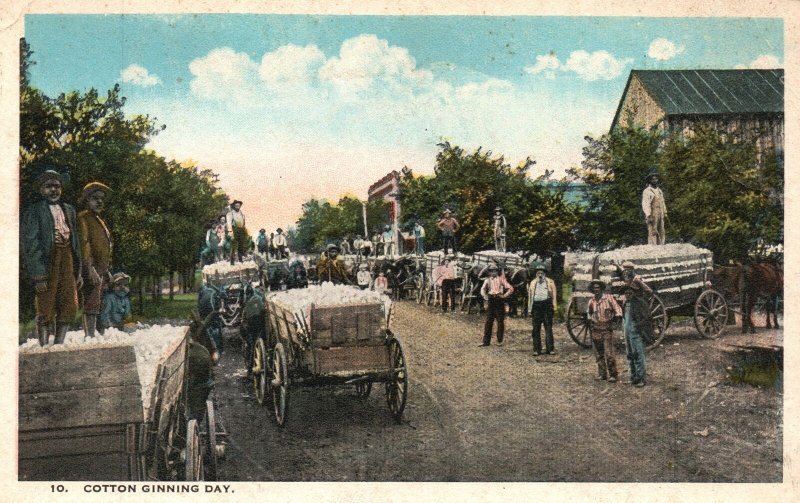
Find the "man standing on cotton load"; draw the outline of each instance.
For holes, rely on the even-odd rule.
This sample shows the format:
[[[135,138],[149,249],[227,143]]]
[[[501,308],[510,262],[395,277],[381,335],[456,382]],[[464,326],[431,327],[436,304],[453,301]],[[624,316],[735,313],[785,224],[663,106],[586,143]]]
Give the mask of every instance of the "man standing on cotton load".
[[[237,256],[240,263],[243,261],[243,257],[246,255],[248,243],[247,233],[245,225],[245,216],[241,209],[243,202],[235,199],[231,204],[230,209],[227,215],[227,220],[228,229],[231,233],[232,237],[230,263],[233,265]]]
[[[287,241],[282,228],[276,228],[276,234],[273,240],[273,245],[276,250],[276,258],[280,260],[288,258],[287,245]]]
[[[661,245],[665,244],[665,228],[664,223],[667,213],[664,196],[662,191],[659,187],[660,178],[657,171],[654,167],[647,175],[645,179],[648,184],[643,191],[642,196],[642,207],[648,229],[648,244],[654,244]]]
[[[449,254],[449,250],[452,248],[454,255],[456,252],[455,237],[455,233],[459,228],[459,222],[453,217],[450,209],[445,209],[442,218],[437,221],[437,228],[442,232],[443,246],[443,251],[445,255]]]
[[[86,337],[94,337],[98,318],[103,306],[104,293],[112,281],[110,272],[111,266],[112,244],[111,234],[101,215],[104,209],[105,196],[111,191],[107,186],[99,182],[91,182],[84,187],[82,193],[82,199],[86,201],[88,209],[81,211],[77,216],[80,243],[83,263],[82,270],[84,277],[83,299],[84,321],[84,329]]]
[[[74,207],[61,201],[64,176],[53,169],[47,169],[36,179],[42,198],[27,209],[22,218],[21,227],[23,262],[26,273],[35,287],[35,325],[40,344],[44,347],[49,341],[48,327],[55,317],[56,323],[55,343],[61,345],[64,341],[69,324],[74,320],[78,309],[77,290],[82,286],[81,269],[81,255],[77,229],[77,219]]]
[[[502,209],[499,206],[495,208],[495,212],[493,220],[494,235],[495,241],[495,251],[502,252],[506,252],[506,231],[507,223],[505,215],[502,213]]]

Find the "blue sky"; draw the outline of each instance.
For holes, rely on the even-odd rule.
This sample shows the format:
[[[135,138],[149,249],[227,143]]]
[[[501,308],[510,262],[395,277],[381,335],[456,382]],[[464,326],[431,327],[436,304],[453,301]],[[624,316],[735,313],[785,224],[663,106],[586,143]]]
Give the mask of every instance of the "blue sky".
[[[310,196],[335,198],[346,192],[364,197],[369,184],[387,172],[407,165],[419,172],[431,172],[437,144],[442,138],[471,149],[481,146],[503,154],[514,164],[529,155],[538,162],[535,174],[546,168],[559,172],[580,162],[584,136],[607,132],[630,69],[783,67],[783,22],[779,19],[538,17],[223,15],[27,15],[24,33],[34,52],[33,84],[51,96],[68,90],[105,89],[121,83],[129,113],[148,113],[168,127],[149,145],[163,155],[180,160],[191,160],[217,171],[228,194],[245,201],[252,226],[272,228],[289,224],[298,216],[301,203]]]

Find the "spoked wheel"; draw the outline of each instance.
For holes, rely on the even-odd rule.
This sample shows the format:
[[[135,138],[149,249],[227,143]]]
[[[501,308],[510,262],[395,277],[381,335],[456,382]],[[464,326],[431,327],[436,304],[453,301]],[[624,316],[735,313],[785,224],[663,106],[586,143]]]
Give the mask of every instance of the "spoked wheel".
[[[388,349],[390,358],[391,372],[389,379],[385,384],[385,388],[387,404],[395,420],[400,424],[406,403],[408,388],[408,376],[404,354],[400,341],[396,338],[392,338],[388,343]]]
[[[185,458],[185,481],[198,481],[203,480],[203,452],[200,445],[200,441],[199,430],[197,420],[193,419],[188,422],[187,426]]]
[[[590,322],[586,313],[580,311],[577,305],[576,299],[574,297],[570,299],[567,309],[567,315],[566,328],[571,338],[580,346],[584,348],[590,348],[592,347]]]
[[[472,291],[471,285],[471,281],[469,277],[468,277],[463,280],[462,287],[462,295],[460,301],[460,309],[462,312],[466,310],[471,314],[471,310],[472,296],[467,293]]]
[[[204,460],[206,480],[217,481],[217,469],[218,463],[217,446],[216,417],[214,405],[212,400],[206,400],[206,429],[205,458]]]
[[[670,320],[663,301],[655,294],[649,298],[649,307],[651,319],[651,324],[652,328],[650,337],[644,337],[643,341],[648,350],[657,346],[662,340],[664,336]]]
[[[371,392],[372,388],[372,382],[361,382],[356,384],[355,383],[356,394],[360,399],[364,400],[368,398]]]
[[[288,388],[289,384],[288,367],[284,347],[280,342],[275,347],[273,357],[271,388],[275,414],[276,421],[279,426],[283,426],[285,422],[288,405]]]
[[[726,327],[729,313],[728,307],[725,299],[722,294],[712,289],[703,291],[695,303],[694,323],[697,330],[703,337],[712,338],[718,337]]]
[[[415,299],[417,303],[422,303],[422,296],[424,288],[424,277],[420,274],[416,274],[414,277],[413,287],[413,291],[416,298]]]
[[[265,405],[270,395],[270,382],[272,378],[271,364],[267,350],[263,339],[259,337],[254,345],[252,363],[251,361],[252,378],[255,396],[259,405]]]

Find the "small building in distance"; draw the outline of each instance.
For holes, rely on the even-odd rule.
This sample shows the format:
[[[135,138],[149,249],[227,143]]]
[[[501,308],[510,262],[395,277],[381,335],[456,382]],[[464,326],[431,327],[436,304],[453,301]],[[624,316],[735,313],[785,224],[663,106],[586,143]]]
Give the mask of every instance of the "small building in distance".
[[[783,159],[784,145],[784,73],[783,69],[758,70],[697,70],[632,70],[630,74],[610,129],[627,126],[629,120],[646,128],[656,127],[668,133],[684,133],[689,129],[699,125],[710,125],[721,134],[741,133],[746,139],[755,140],[759,157],[774,148],[780,163]]]
[[[378,199],[382,199],[387,202],[387,213],[384,220],[387,224],[391,225],[395,233],[395,250],[400,250],[399,229],[400,205],[399,195],[400,187],[400,172],[393,170],[371,185],[368,189],[368,201],[373,201]],[[369,229],[370,233],[373,230]]]

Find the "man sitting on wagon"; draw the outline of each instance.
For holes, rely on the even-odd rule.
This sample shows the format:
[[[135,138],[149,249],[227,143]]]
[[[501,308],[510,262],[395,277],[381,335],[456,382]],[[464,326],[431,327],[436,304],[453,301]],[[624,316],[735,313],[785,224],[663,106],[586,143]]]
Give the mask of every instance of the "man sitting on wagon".
[[[318,278],[320,282],[329,281],[335,284],[345,283],[350,284],[345,265],[341,257],[339,257],[340,249],[336,244],[329,244],[317,263],[317,268]]]

